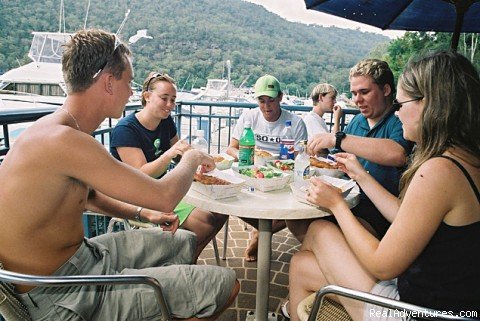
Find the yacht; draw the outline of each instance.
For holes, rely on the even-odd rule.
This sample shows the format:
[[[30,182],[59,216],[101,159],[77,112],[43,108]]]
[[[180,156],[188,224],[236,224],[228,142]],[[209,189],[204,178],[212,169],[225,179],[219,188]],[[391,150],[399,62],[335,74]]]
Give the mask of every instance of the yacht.
[[[0,110],[23,108],[42,108],[62,105],[67,95],[64,81],[62,71],[61,59],[63,50],[62,46],[69,38],[72,34],[68,33],[54,32],[32,32],[33,38],[31,46],[28,55],[32,62],[22,66],[10,70],[0,76]],[[139,84],[132,86],[133,93],[127,105],[139,105],[141,98],[138,88]]]
[[[62,74],[61,65],[62,46],[67,40],[70,35],[69,33],[41,32],[33,32],[33,40],[28,55],[32,62],[14,69],[8,71],[0,76],[0,109],[43,107],[50,107],[62,104],[66,97],[66,89]]]

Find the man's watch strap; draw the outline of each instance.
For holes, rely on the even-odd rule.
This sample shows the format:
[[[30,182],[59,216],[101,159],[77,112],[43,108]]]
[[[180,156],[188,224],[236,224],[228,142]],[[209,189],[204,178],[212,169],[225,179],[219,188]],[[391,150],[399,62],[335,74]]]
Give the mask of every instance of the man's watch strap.
[[[341,147],[341,143],[344,138],[346,137],[346,133],[342,131],[340,131],[335,134],[336,141],[335,139],[335,150],[339,151],[343,151]]]
[[[141,218],[140,214],[143,209],[143,207],[138,207],[136,210],[134,218],[137,222],[138,221],[142,222],[142,218]]]

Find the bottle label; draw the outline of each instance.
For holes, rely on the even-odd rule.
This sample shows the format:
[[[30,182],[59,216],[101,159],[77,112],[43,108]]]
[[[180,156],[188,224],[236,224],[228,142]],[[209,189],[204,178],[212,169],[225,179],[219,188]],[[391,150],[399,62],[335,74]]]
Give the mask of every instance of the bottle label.
[[[254,164],[254,151],[255,146],[244,145],[240,145],[239,148],[239,166],[249,166]]]
[[[295,152],[294,140],[282,140],[280,144],[280,159],[292,159],[292,161],[295,157],[294,151]]]
[[[300,181],[308,179],[311,177],[310,167],[308,164],[307,166],[303,168],[295,169],[294,174],[294,179]]]

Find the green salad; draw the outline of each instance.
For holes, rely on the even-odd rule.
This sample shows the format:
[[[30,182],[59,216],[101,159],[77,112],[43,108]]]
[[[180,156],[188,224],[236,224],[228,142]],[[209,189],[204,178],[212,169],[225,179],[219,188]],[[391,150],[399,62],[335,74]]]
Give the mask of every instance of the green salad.
[[[249,168],[243,168],[239,169],[239,173],[246,176],[254,178],[271,178],[278,177],[282,175],[282,173],[271,168],[263,167],[253,167]]]

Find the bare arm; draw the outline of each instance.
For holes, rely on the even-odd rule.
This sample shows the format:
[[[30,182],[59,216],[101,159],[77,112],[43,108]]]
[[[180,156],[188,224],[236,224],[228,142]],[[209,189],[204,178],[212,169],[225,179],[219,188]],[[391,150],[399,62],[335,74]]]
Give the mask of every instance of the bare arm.
[[[379,279],[390,279],[397,276],[407,269],[425,248],[445,216],[456,209],[454,204],[462,204],[458,201],[459,191],[447,183],[456,178],[451,175],[438,175],[439,172],[444,173],[448,170],[436,161],[431,160],[420,167],[410,185],[396,217],[384,238],[380,241],[368,232],[353,215],[339,193],[335,195],[332,188],[314,179],[314,185],[311,189],[311,196],[309,200],[330,208],[337,220],[344,234],[349,245],[366,269]]]
[[[192,182],[193,176],[199,165],[203,165],[206,171],[214,169],[215,165],[212,157],[199,151],[193,150],[187,151],[175,169],[168,173],[160,180],[156,180],[133,168],[116,160],[110,156],[103,146],[92,137],[72,130],[68,135],[57,140],[57,146],[50,148],[49,160],[55,164],[65,176],[75,178],[94,189],[103,193],[115,199],[128,203],[164,212],[171,212],[187,192]]]
[[[170,163],[177,155],[183,155],[184,152],[191,148],[190,145],[183,140],[179,140],[178,136],[176,136],[171,139],[170,144],[171,147],[157,159],[148,163],[143,152],[140,148],[132,147],[116,147],[117,151],[122,161],[123,162],[141,170],[141,171],[150,176],[156,178],[161,176],[167,170]]]
[[[398,211],[400,204],[399,199],[392,194],[376,181],[374,177],[370,175],[358,161],[355,155],[346,153],[336,153],[335,157],[340,169],[345,172],[348,176],[356,181],[375,206],[389,222],[393,222],[394,219]]]
[[[94,190],[90,190],[86,205],[86,209],[109,216],[130,219],[136,219],[137,212],[141,219],[145,219],[149,222],[160,225],[164,231],[170,231],[174,233],[179,228],[179,221],[178,216],[173,213],[166,213],[155,211],[145,208],[141,208],[112,198]]]
[[[335,105],[333,108],[333,124],[331,132],[334,133],[338,132],[340,129],[340,121],[343,115],[343,112],[340,106],[339,105]]]
[[[239,146],[239,142],[237,139],[233,138],[232,137],[229,145],[226,151],[227,154],[233,157],[234,157],[234,161],[238,161]]]
[[[403,147],[392,139],[362,137],[348,134],[342,141],[341,146],[344,151],[378,164],[387,166],[402,167],[406,162],[407,158],[406,153]],[[313,140],[308,143],[307,151],[311,154],[318,154],[322,149],[329,148],[333,148],[335,145],[335,133],[326,133],[314,136]]]

